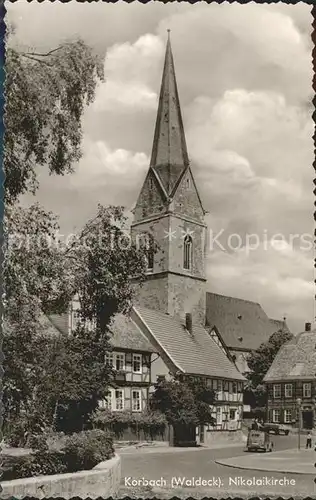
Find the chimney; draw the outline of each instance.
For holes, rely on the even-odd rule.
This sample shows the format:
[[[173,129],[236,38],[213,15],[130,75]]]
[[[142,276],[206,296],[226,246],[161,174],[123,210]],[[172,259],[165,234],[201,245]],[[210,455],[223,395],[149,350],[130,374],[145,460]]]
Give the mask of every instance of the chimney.
[[[310,332],[311,330],[311,323],[305,323],[305,332]]]
[[[192,314],[190,313],[186,313],[185,318],[185,326],[189,333],[192,335],[193,331],[192,330]]]

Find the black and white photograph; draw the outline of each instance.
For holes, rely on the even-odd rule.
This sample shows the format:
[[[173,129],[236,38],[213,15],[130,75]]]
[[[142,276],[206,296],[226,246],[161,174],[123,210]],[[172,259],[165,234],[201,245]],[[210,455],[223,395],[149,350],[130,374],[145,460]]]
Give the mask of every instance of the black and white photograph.
[[[293,498],[316,497],[316,342],[314,250],[314,159],[312,6],[302,2],[266,4],[159,2],[30,2],[6,2],[4,185],[3,344],[1,478],[1,498],[156,498]]]

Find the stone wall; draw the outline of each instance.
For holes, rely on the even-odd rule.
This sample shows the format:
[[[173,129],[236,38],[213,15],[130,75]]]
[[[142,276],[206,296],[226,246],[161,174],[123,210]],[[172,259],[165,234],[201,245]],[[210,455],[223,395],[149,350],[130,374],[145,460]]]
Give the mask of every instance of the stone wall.
[[[8,481],[3,481],[1,484],[2,489],[0,498],[4,499],[12,497],[19,499],[26,497],[44,498],[51,497],[61,497],[67,500],[73,497],[88,498],[86,497],[95,498],[100,497],[107,498],[111,496],[115,496],[118,492],[121,479],[121,461],[120,457],[116,455],[112,459],[98,464],[93,470],[46,476],[42,476],[19,479]]]
[[[238,443],[242,444],[246,443],[247,439],[246,435],[240,430],[235,431],[206,431],[204,435],[205,436],[203,445],[211,448],[213,444],[214,445],[223,444]]]

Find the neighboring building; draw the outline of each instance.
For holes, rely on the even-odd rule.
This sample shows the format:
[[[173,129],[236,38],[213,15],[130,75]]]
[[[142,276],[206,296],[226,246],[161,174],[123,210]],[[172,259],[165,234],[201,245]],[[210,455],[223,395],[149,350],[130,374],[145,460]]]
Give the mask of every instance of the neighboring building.
[[[316,415],[315,411],[316,393],[316,329],[312,331],[310,329],[311,325],[307,322],[305,331],[297,335],[291,340],[281,347],[264,379],[268,391],[267,410],[267,419],[272,422],[278,422],[298,426],[299,420],[299,408],[301,412],[301,424],[303,428],[310,429],[316,426]]]
[[[152,384],[151,366],[153,359],[158,357],[153,347],[135,323],[128,317],[122,314],[117,314],[114,318],[110,327],[111,334],[110,339],[112,350],[106,361],[115,369],[115,384],[109,388],[110,393],[108,397],[105,401],[100,401],[100,407],[105,407],[115,411],[129,410],[135,412],[140,412],[146,409],[148,400],[149,391]],[[69,312],[63,315],[53,315],[49,317],[50,321],[60,333],[68,335],[76,326],[78,319],[76,312],[79,307],[79,302],[75,297],[71,305]]]

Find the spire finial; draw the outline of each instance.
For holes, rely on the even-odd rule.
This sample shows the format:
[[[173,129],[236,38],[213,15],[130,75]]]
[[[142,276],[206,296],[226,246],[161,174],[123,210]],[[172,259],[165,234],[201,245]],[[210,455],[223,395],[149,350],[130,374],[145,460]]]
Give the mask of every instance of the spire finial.
[[[168,40],[170,40],[170,33],[171,31],[168,27],[167,31],[168,35]]]

